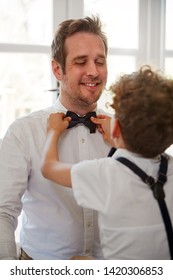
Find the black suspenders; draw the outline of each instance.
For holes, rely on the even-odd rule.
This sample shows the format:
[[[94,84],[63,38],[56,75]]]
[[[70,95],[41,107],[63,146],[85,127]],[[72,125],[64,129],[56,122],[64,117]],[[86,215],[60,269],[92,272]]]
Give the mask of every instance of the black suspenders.
[[[154,197],[158,202],[161,213],[164,223],[167,235],[170,252],[171,259],[173,259],[173,230],[172,225],[167,207],[164,198],[165,198],[165,194],[163,188],[164,185],[167,180],[167,178],[166,173],[167,175],[168,160],[166,156],[161,155],[161,159],[160,164],[158,175],[158,179],[156,182],[153,177],[149,176],[141,169],[139,167],[129,160],[123,157],[116,158],[118,161],[125,165],[141,178],[144,183],[148,184],[153,192]]]
[[[109,152],[108,155],[108,157],[112,157],[112,156],[116,150],[116,148],[114,147],[112,147]]]

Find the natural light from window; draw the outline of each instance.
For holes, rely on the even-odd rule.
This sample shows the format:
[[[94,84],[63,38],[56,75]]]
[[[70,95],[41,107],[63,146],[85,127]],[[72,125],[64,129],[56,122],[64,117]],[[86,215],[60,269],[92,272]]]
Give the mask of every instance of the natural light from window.
[[[7,1],[0,0],[0,39],[1,47],[5,46],[3,50],[0,54],[0,134],[0,138],[3,137],[8,127],[15,119],[31,112],[48,106],[52,104],[53,98],[52,93],[46,90],[51,89],[51,73],[49,52],[40,52],[39,48],[35,49],[35,46],[44,45],[50,46],[52,34],[51,27],[52,22],[51,1],[43,0],[5,0]],[[24,43],[25,50],[22,51]],[[8,48],[8,52],[4,51]]]

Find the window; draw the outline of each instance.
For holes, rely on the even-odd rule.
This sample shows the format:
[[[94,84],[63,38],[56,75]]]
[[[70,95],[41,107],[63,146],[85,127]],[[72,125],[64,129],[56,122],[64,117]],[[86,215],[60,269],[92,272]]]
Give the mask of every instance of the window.
[[[171,0],[167,0],[166,3],[166,16],[165,33],[165,73],[170,76],[173,77],[173,38],[172,33],[173,19],[172,15],[173,5],[173,1]]]
[[[52,93],[46,90],[52,88],[52,84],[50,66],[50,59],[49,55],[50,51],[50,44],[52,37],[52,1],[42,0],[5,0],[7,1],[0,0],[0,85],[0,138],[2,138],[5,133],[7,128],[15,119],[31,112],[52,104],[53,98]]]
[[[51,38],[51,1],[43,0],[8,0],[4,1],[0,0],[0,18],[1,22],[0,29],[0,38],[1,43],[5,43],[28,44],[49,45]]]

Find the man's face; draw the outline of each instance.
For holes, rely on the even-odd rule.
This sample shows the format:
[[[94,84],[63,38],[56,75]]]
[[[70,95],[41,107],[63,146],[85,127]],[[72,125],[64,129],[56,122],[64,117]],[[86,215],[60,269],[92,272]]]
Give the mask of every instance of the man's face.
[[[72,105],[86,107],[95,107],[96,103],[100,96],[105,86],[107,79],[107,67],[105,49],[104,45],[102,41],[98,36],[89,33],[81,32],[73,35],[66,39],[65,45],[66,53],[65,73],[64,74],[61,67],[61,73],[59,79],[61,83],[61,97],[65,106],[66,106],[70,103]]]

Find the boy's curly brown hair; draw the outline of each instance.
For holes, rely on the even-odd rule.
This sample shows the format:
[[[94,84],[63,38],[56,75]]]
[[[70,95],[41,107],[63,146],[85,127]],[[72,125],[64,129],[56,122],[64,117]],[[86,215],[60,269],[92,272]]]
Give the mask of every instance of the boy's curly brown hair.
[[[145,65],[138,71],[128,75],[123,75],[118,81],[111,85],[110,89],[114,94],[113,102],[112,106],[115,110],[115,115],[119,122],[121,128],[121,132],[125,143],[128,150],[148,158],[152,158],[164,152],[173,142],[173,80],[165,77],[157,72],[152,71],[150,66]]]

